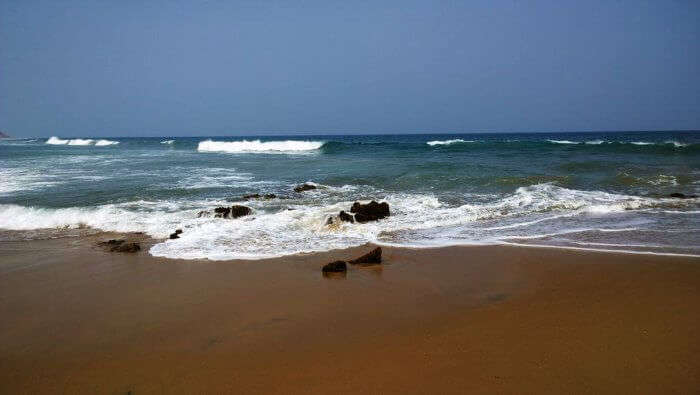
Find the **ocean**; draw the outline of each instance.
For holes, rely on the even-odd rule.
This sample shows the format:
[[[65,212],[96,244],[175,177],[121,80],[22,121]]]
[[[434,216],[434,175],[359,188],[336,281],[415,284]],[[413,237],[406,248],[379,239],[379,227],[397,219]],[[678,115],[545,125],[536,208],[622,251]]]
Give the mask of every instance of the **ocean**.
[[[466,244],[517,244],[652,253],[700,255],[700,198],[671,198],[668,194],[700,195],[700,132],[614,132],[593,133],[349,135],[213,137],[0,139],[0,240],[76,237],[91,231],[143,232],[162,240],[149,250],[153,256],[188,259],[257,259],[356,246],[369,242],[385,245],[424,247]],[[327,219],[357,201],[388,201],[391,216],[376,222],[327,225]],[[236,219],[197,217],[199,211],[240,203],[252,208],[254,214]],[[307,181],[319,188],[297,194],[292,188]],[[245,194],[276,194],[274,199],[241,200]],[[183,229],[180,239],[166,239],[176,229]]]

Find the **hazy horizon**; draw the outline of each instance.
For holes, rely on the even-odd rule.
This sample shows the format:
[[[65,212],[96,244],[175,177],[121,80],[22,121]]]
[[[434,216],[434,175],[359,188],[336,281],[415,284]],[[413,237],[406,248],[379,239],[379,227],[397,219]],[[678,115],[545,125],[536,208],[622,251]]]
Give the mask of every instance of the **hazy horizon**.
[[[700,2],[609,2],[539,1],[531,3],[475,1],[468,4],[387,1],[379,3],[308,2],[294,6],[284,2],[179,3],[153,2],[149,4],[29,1],[0,3],[0,130],[14,137],[264,136],[269,135],[536,133],[624,131],[697,131],[700,127]]]

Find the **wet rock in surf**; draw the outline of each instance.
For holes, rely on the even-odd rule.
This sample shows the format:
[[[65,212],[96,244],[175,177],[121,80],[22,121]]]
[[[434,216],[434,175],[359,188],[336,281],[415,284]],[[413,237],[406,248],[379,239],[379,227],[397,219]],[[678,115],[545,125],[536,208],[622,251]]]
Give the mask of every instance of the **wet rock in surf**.
[[[359,257],[359,258],[349,261],[350,264],[354,265],[361,264],[359,265],[377,264],[381,263],[381,257],[382,251],[380,247],[378,247],[366,254]]]
[[[312,184],[306,183],[305,183],[295,187],[294,190],[296,192],[300,192],[317,189],[317,186]]]
[[[338,217],[341,221],[346,222],[354,223],[355,221],[352,215],[347,213],[346,212],[341,210],[338,216]]]
[[[174,233],[170,234],[169,238],[172,239],[178,239],[180,234],[184,233],[183,232],[181,229],[177,229]]]
[[[697,195],[686,195],[682,193],[673,193],[669,194],[669,197],[674,198],[684,199],[693,198],[697,198]]]
[[[325,273],[333,273],[344,272],[347,270],[347,266],[345,261],[334,261],[323,266],[322,268],[322,272]]]
[[[262,195],[257,193],[253,194],[244,195],[241,200],[265,199],[273,199],[277,197],[275,194],[266,194]]]
[[[373,200],[370,203],[364,204],[357,202],[353,204],[350,211],[355,214],[354,218],[357,222],[362,223],[378,220],[390,216],[389,204],[386,202],[379,203]]]
[[[113,239],[106,241],[97,244],[107,249],[108,251],[113,252],[134,253],[140,250],[140,244],[136,242],[127,242],[123,239]]]
[[[218,207],[214,209],[214,217],[219,218],[234,219],[239,217],[248,215],[252,213],[252,209],[246,206],[238,205],[234,205],[230,207]],[[208,217],[211,213],[205,210],[206,211],[200,211],[197,216],[200,217]]]

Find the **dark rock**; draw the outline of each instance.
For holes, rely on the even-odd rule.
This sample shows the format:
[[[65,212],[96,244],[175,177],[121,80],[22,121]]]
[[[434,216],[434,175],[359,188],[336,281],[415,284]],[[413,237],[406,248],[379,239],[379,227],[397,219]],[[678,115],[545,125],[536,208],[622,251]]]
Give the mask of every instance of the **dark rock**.
[[[170,234],[169,238],[172,239],[178,239],[180,233],[181,235],[182,231],[181,229],[177,229],[174,233]]]
[[[325,224],[328,225],[332,225],[334,222],[333,216],[329,216],[327,219]]]
[[[296,192],[302,192],[304,191],[317,189],[317,186],[308,183],[304,183],[295,187],[294,190]]]
[[[105,247],[110,247],[117,246],[125,242],[125,240],[123,239],[110,239],[110,240],[102,242],[99,242],[98,245]]]
[[[333,272],[344,272],[347,270],[347,266],[345,261],[334,261],[323,266],[322,271],[322,272],[326,273]]]
[[[110,251],[113,252],[134,253],[140,250],[140,244],[136,242],[125,242],[111,248]]]
[[[349,261],[347,262],[354,265],[359,264],[376,264],[381,263],[381,257],[382,251],[380,247],[378,247],[366,254],[354,260]]]
[[[669,196],[669,197],[682,199],[693,198],[697,198],[697,195],[686,195],[682,193],[671,193]]]
[[[215,218],[237,218],[243,216],[248,215],[252,213],[252,211],[249,207],[240,205],[234,205],[230,207],[218,207],[214,209],[214,214]]]
[[[135,242],[127,242],[123,239],[113,239],[104,242],[100,242],[97,244],[105,248],[112,252],[124,252],[131,253],[136,252],[140,250],[140,244]]]
[[[363,204],[359,202],[355,202],[352,206],[350,211],[355,214],[355,220],[360,223],[378,220],[389,216],[390,214],[389,206],[387,202],[378,203],[374,200],[369,203]]]
[[[237,218],[243,216],[248,215],[252,213],[252,211],[249,207],[245,206],[237,205],[233,205],[231,208],[231,218]]]
[[[205,210],[201,211],[199,211],[197,215],[198,218],[204,217],[208,217],[211,213],[209,211]]]
[[[338,216],[341,221],[346,222],[354,223],[355,222],[354,217],[350,214],[349,214],[344,211],[340,211],[339,216]]]
[[[241,200],[261,199],[273,199],[277,197],[275,194],[267,194],[261,195],[257,193],[254,194],[244,195]]]

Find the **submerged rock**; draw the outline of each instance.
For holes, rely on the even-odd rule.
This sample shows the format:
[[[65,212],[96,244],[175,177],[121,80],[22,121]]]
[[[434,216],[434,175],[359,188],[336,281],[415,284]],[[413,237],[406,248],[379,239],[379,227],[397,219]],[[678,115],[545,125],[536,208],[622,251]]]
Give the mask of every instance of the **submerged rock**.
[[[135,242],[126,242],[121,244],[110,249],[110,251],[115,252],[134,253],[140,250],[141,248],[139,243]]]
[[[683,199],[693,198],[697,198],[697,195],[686,195],[682,193],[672,193],[668,195],[670,196],[668,197]]]
[[[266,194],[262,195],[257,193],[254,194],[244,195],[241,200],[261,199],[273,199],[277,197],[275,194]]]
[[[113,239],[103,242],[97,243],[111,252],[119,252],[132,253],[136,252],[140,250],[140,244],[136,242],[127,242],[123,239]]]
[[[296,192],[302,192],[304,191],[317,189],[317,186],[312,184],[306,183],[305,183],[295,187],[294,190]]]
[[[357,222],[362,223],[378,220],[390,216],[389,204],[386,202],[379,203],[373,200],[370,203],[364,204],[357,202],[353,204],[350,211],[355,214],[354,218]]]
[[[358,258],[347,262],[353,265],[360,264],[377,264],[381,263],[381,256],[382,252],[381,247],[378,247],[366,254]]]
[[[344,272],[347,270],[347,266],[345,261],[334,261],[323,266],[322,271],[324,273],[331,273]]]

